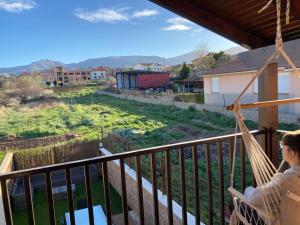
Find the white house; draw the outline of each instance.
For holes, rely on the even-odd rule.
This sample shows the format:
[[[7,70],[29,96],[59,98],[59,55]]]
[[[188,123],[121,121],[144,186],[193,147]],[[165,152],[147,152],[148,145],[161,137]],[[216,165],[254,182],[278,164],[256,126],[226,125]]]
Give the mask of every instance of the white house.
[[[98,67],[91,69],[90,75],[90,79],[93,80],[98,80],[106,78],[108,75],[108,68],[104,67]]]
[[[254,76],[259,68],[263,65],[273,52],[275,48],[274,46],[270,46],[241,53],[235,56],[231,62],[205,72],[203,75],[205,104],[211,105],[224,106],[232,104],[233,102]],[[278,63],[279,68],[278,71],[278,98],[281,99],[300,97],[300,79],[292,72],[290,67],[281,56],[272,63]],[[285,43],[285,49],[299,69],[300,65],[300,40],[297,40]],[[258,82],[257,79],[247,90],[241,101],[243,103],[249,103],[258,101]],[[280,112],[295,114],[300,114],[300,104],[290,104],[288,105],[283,105],[278,108]]]
[[[160,64],[156,63],[138,63],[140,64],[136,64],[133,68],[134,70],[143,71],[148,71],[163,72],[164,70],[164,66]]]

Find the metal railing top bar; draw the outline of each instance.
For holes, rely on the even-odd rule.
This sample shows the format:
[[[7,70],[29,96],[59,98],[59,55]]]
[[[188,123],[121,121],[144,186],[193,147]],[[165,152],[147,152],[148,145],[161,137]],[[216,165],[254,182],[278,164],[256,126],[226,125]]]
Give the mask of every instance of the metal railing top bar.
[[[19,171],[15,171],[3,174],[0,174],[0,180],[14,179],[18,177],[28,176],[33,175],[60,170],[69,169],[76,167],[80,167],[89,164],[94,164],[116,160],[129,158],[132,157],[144,155],[148,155],[152,153],[164,152],[168,149],[181,149],[185,147],[190,147],[205,144],[211,144],[216,142],[229,140],[235,137],[235,136],[240,137],[243,133],[238,133],[236,134],[232,134],[221,136],[191,141],[172,144],[154,147],[137,150],[126,152],[119,153],[107,156],[100,156],[92,158],[63,163],[55,164],[47,166],[32,168],[24,170]],[[258,135],[265,134],[265,130],[255,130],[250,132],[254,135]]]
[[[279,134],[284,134],[290,131],[282,130],[275,130],[277,131],[273,131]]]

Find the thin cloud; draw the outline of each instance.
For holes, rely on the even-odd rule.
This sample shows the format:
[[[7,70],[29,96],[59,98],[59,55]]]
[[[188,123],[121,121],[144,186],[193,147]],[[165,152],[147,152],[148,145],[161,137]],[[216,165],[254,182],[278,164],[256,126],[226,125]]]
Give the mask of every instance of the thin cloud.
[[[117,10],[113,9],[102,8],[95,11],[91,11],[83,9],[76,9],[75,12],[75,16],[76,16],[81,19],[86,21],[95,23],[98,22],[111,22],[122,21],[126,21],[128,20],[128,16],[122,12],[127,10],[127,8],[122,8]]]
[[[192,22],[184,18],[180,17],[174,17],[169,19],[168,18],[167,23],[176,24],[191,23],[192,23]]]
[[[133,18],[137,18],[146,17],[153,16],[158,14],[160,13],[156,10],[153,10],[146,9],[139,11],[135,11],[132,16]]]
[[[25,10],[30,10],[36,7],[36,3],[34,1],[28,0],[0,0],[0,9],[9,12],[17,13],[21,12]]]
[[[163,30],[168,31],[184,31],[192,29],[192,28],[186,25],[182,24],[174,24],[167,27],[161,29]]]

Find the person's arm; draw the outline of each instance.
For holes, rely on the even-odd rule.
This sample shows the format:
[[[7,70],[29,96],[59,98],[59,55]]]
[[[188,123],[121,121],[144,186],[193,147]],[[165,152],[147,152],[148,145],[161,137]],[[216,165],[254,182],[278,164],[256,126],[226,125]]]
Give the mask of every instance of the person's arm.
[[[251,204],[258,207],[263,206],[264,202],[264,197],[272,201],[271,198],[273,198],[273,197],[276,192],[276,198],[278,201],[278,197],[281,197],[281,193],[283,180],[283,174],[280,173],[276,174],[275,175],[270,182],[260,187],[255,188],[253,187],[247,187],[244,194],[247,201]]]

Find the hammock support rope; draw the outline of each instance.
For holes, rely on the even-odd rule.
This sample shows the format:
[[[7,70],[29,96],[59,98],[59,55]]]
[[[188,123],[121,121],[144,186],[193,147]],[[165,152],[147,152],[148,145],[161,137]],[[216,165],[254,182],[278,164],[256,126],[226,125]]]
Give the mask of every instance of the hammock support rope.
[[[243,195],[234,188],[234,175],[235,161],[237,142],[237,136],[235,136],[233,158],[231,168],[230,186],[229,190],[233,197],[235,209],[231,219],[231,225],[239,224],[239,221],[247,225],[259,224],[258,220],[261,219],[268,225],[275,225],[276,217],[280,212],[279,206],[280,196],[279,190],[276,188],[271,189],[266,192],[263,187],[265,185],[273,178],[277,170],[272,163],[258,142],[245,125],[243,116],[240,109],[244,109],[258,107],[267,107],[300,102],[300,98],[278,100],[259,102],[248,104],[240,104],[241,99],[248,89],[274,59],[280,55],[284,58],[291,67],[294,74],[296,74],[300,79],[300,73],[291,59],[285,51],[284,52],[281,30],[281,0],[276,0],[277,18],[276,48],[274,52],[266,61],[264,65],[260,68],[234,102],[231,106],[226,107],[227,110],[234,111],[237,123],[236,128],[236,133],[238,133],[238,129],[239,127],[244,142],[254,176],[258,186],[260,189],[262,196],[263,208],[257,208],[250,204]],[[290,4],[290,0],[287,0],[286,15],[286,23],[289,24]],[[272,4],[273,0],[270,0],[258,13],[262,12]]]

